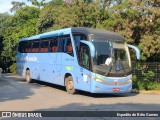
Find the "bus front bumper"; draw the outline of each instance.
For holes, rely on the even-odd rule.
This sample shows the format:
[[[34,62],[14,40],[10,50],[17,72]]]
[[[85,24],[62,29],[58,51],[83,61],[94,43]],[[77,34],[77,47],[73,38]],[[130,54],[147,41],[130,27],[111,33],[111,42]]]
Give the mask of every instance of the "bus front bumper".
[[[127,93],[131,92],[132,88],[132,81],[125,85],[107,85],[94,81],[92,81],[91,93]]]

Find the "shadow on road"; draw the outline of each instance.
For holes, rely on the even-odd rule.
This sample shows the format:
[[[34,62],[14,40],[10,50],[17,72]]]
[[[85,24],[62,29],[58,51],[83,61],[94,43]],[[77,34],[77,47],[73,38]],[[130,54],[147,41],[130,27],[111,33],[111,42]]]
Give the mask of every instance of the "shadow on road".
[[[133,103],[129,103],[121,104],[123,103],[111,104],[92,104],[88,105],[79,103],[75,103],[71,104],[68,104],[61,106],[55,108],[55,106],[47,109],[37,109],[33,111],[27,111],[24,113],[33,113],[33,112],[37,113],[41,113],[42,117],[43,118],[31,118],[33,117],[27,118],[22,118],[28,120],[36,120],[34,119],[41,120],[65,120],[108,120],[150,120],[159,120],[159,117],[148,116],[146,115],[151,115],[155,114],[156,115],[160,113],[159,111],[160,105],[160,104],[147,104]],[[4,120],[15,120],[19,119],[16,117],[14,118],[1,118]],[[131,116],[134,114],[138,115],[138,113],[141,114],[141,117],[133,117]],[[127,118],[125,115],[125,114],[128,116]]]
[[[133,103],[125,103],[109,104],[92,104],[88,105],[79,103],[71,103],[73,104],[69,104],[62,106],[60,106],[55,108],[55,107],[47,109],[39,109],[34,111],[159,111],[160,105],[160,104],[152,103],[154,104],[149,104]]]
[[[11,74],[2,74],[2,77],[0,79],[0,102],[10,101],[12,100],[27,99],[31,97],[34,93],[32,89],[33,89],[33,86],[31,86],[25,83],[25,81],[22,77]],[[35,90],[35,87],[34,88]]]
[[[109,94],[105,93],[107,94],[103,93],[99,94],[100,93],[95,94],[97,93],[91,93],[83,91],[80,91],[80,89],[77,93],[77,95],[81,95],[89,97],[98,98],[114,97],[129,97],[138,95],[140,93],[129,93],[115,94],[117,93],[113,94]],[[33,80],[33,83],[36,83],[42,86],[47,86],[61,90],[66,92],[66,88],[63,86],[53,84],[41,81]]]
[[[43,109],[34,110],[36,111],[46,111],[44,112],[46,116],[59,117],[58,119],[64,119],[64,118],[69,120],[75,118],[79,120],[83,119],[84,120],[94,120],[95,118],[99,120],[106,120],[110,119],[111,120],[115,120],[115,118],[112,117],[112,115],[117,118],[116,119],[125,120],[142,120],[142,116],[143,118],[143,120],[159,120],[159,118],[158,117],[148,116],[146,116],[150,114],[146,114],[146,113],[155,114],[160,113],[159,111],[160,105],[158,104],[145,104],[133,103],[129,103],[121,104],[123,103],[111,104],[97,104],[99,105],[92,104],[88,105],[73,103],[75,104],[69,104],[55,108]],[[119,113],[123,114],[127,113],[131,113],[130,112],[133,114],[134,112],[137,116],[137,113],[141,114],[141,117],[132,117],[130,116],[126,117],[116,116],[118,112]],[[43,116],[43,112],[42,113]],[[70,111],[72,112],[69,112]],[[114,112],[111,112],[112,111]],[[146,112],[147,111],[149,112]],[[145,117],[144,115],[145,114]]]
[[[103,93],[99,94],[100,93],[95,94],[97,93],[90,93],[82,91],[78,91],[78,94],[90,97],[97,98],[104,98],[109,97],[107,98],[114,97],[130,97],[128,96],[132,97],[130,96],[135,96],[139,93],[126,93],[120,94],[116,93],[118,94],[114,93],[116,94]]]
[[[45,86],[53,88],[66,92],[65,94],[67,94],[65,87],[57,85],[44,82],[40,81],[38,81],[34,80],[33,83],[27,84],[25,81],[25,79],[19,76],[11,74],[2,74],[2,77],[0,79],[0,102],[8,101],[9,100],[26,99],[30,98],[34,93],[33,89],[38,89]],[[78,95],[94,98],[104,98],[121,97],[125,97],[138,95],[136,94],[131,93],[121,94],[95,94],[82,91],[78,91]]]
[[[58,89],[64,91],[66,91],[65,87],[63,86],[58,85],[45,82],[36,80],[32,80],[34,81],[31,83],[43,86],[46,86]]]

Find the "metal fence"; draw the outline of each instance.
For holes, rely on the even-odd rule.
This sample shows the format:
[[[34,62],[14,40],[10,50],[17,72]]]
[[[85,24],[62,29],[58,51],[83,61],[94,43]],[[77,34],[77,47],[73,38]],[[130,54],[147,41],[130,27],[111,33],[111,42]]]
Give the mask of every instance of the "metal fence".
[[[136,65],[133,66],[133,75],[136,75],[137,79],[139,79],[139,80],[144,78],[145,77],[145,73],[149,72],[150,71],[151,71],[155,74],[153,75],[151,80],[156,83],[160,83],[160,62],[137,62]]]

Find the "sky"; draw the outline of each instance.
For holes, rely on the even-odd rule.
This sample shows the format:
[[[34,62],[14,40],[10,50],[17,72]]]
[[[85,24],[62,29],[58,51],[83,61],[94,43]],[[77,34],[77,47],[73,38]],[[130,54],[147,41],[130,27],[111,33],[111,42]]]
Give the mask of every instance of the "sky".
[[[31,3],[26,0],[0,0],[0,13],[9,12],[9,9],[12,8],[11,2],[13,1],[24,2],[27,4],[29,4]]]
[[[31,5],[30,1],[29,3],[28,0],[0,0],[0,13],[9,12],[9,9],[12,8],[11,2],[13,1],[22,2],[26,3],[27,5]],[[46,2],[49,1],[51,0],[46,0]]]

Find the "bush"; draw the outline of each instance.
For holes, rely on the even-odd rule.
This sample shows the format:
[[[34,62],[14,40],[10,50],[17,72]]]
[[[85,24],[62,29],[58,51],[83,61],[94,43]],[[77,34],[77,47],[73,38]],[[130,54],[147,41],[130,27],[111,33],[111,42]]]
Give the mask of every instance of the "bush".
[[[137,79],[136,75],[133,75],[133,89],[142,90],[160,90],[160,84],[152,82],[155,81],[152,79],[154,79],[153,75],[154,77],[154,72],[150,71],[145,72],[143,74],[143,78],[139,79],[141,80]]]
[[[133,89],[138,89],[139,90],[138,82],[137,77],[136,75],[133,75],[132,80],[133,78],[133,82],[132,85]]]
[[[11,73],[16,74],[16,63],[12,64],[9,68]]]
[[[133,84],[132,85],[133,89],[141,90],[144,89],[143,85],[141,80],[137,79],[136,75],[133,75]]]
[[[143,86],[145,90],[153,90],[154,89],[153,86],[154,83],[152,82],[153,80],[154,72],[150,71],[148,71],[145,73],[144,71],[143,75],[144,77],[142,79]]]

